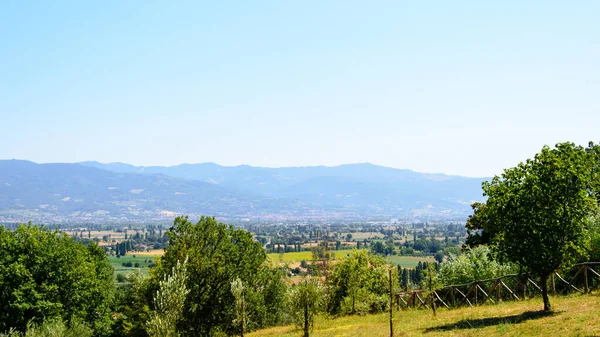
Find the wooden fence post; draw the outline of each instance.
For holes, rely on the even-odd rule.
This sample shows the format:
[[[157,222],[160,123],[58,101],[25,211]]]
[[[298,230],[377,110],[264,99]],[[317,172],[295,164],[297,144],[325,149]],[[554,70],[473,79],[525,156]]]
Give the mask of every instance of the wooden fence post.
[[[496,282],[497,292],[497,302],[501,302],[502,301],[502,297],[501,290],[502,290],[500,285],[500,281],[499,278]]]
[[[393,270],[389,269],[389,281],[390,301],[389,316],[390,332],[390,337],[393,337],[393,296],[392,277],[392,271]]]
[[[587,293],[589,292],[588,277],[588,266],[584,264],[582,267],[583,269],[584,267],[584,287],[585,293]]]

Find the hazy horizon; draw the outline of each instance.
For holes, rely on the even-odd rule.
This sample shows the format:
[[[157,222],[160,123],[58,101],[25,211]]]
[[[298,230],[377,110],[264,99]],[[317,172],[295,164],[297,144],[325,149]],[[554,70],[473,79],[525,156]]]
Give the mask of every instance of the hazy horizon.
[[[320,167],[325,167],[330,168],[351,165],[370,165],[400,170],[410,170],[419,173],[436,175],[439,174],[453,176],[459,176],[467,178],[490,178],[493,176],[468,176],[457,174],[449,174],[442,172],[427,172],[419,171],[409,168],[395,167],[387,166],[369,162],[363,162],[345,163],[337,165],[308,165],[286,166],[261,166],[245,164],[229,165],[225,165],[214,162],[186,162],[173,165],[136,165],[125,162],[102,162],[94,160],[89,160],[73,162],[39,162],[26,159],[14,158],[0,158],[0,160],[11,160],[26,161],[38,164],[70,164],[93,163],[97,163],[105,165],[112,165],[116,164],[125,165],[129,165],[140,168],[155,167],[175,167],[185,165],[191,165],[212,164],[224,167],[241,167],[246,166],[256,168],[274,169],[287,168],[297,168]]]

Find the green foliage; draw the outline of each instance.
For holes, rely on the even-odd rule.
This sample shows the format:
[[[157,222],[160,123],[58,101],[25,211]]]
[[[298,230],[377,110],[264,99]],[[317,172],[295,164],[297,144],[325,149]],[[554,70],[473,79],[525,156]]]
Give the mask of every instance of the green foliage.
[[[429,299],[429,304],[432,309],[434,317],[436,314],[436,306],[437,298],[434,293],[441,288],[442,284],[441,284],[437,274],[437,266],[433,263],[429,263],[426,270],[423,271],[423,278],[422,287],[424,291],[424,296]]]
[[[298,329],[302,330],[304,336],[308,337],[313,328],[316,315],[322,312],[324,303],[323,299],[324,289],[320,281],[316,278],[311,278],[307,277],[297,285],[290,287],[289,294],[290,313]]]
[[[600,262],[600,217],[597,216],[590,219],[588,224],[589,242],[587,248],[587,260],[589,261]]]
[[[93,334],[93,330],[83,323],[77,320],[72,320],[68,327],[60,317],[46,319],[41,325],[32,324],[28,324],[26,333],[25,333],[24,337],[91,337]]]
[[[447,260],[441,264],[439,272],[439,279],[442,284],[446,286],[451,285],[456,285],[468,283],[478,280],[489,279],[512,273],[513,269],[510,265],[500,263],[492,258],[489,247],[485,246],[480,246],[475,248],[467,248],[461,255],[457,256],[451,254]]]
[[[178,325],[180,333],[185,336],[210,335],[218,331],[231,335],[239,330],[233,323],[235,319],[235,313],[232,304],[236,300],[230,290],[232,281],[239,278],[247,288],[246,299],[248,314],[253,324],[248,329],[263,327],[271,324],[282,316],[285,294],[280,273],[267,266],[265,253],[260,243],[254,241],[251,233],[217,222],[213,217],[203,217],[195,224],[191,223],[187,217],[179,217],[175,219],[173,227],[166,234],[169,238],[169,245],[156,268],[152,281],[155,287],[166,276],[181,258],[188,256],[187,272],[188,276],[186,286],[189,291],[183,312],[183,316]],[[268,317],[269,312],[273,312],[273,317]]]
[[[231,291],[235,298],[235,307],[236,317],[233,323],[240,326],[240,330],[242,337],[245,331],[247,322],[246,323],[244,291],[245,289],[243,283],[239,278],[237,278],[231,282]]]
[[[126,282],[127,281],[127,277],[123,274],[122,273],[118,273],[116,276],[116,278],[117,282],[122,283]]]
[[[149,305],[152,301],[152,296],[153,292],[148,277],[144,276],[138,269],[127,276],[129,283],[125,286],[118,288],[116,304],[116,322],[113,329],[113,336],[127,336],[144,337],[148,336],[146,330],[146,322],[150,319],[151,315]]]
[[[186,271],[187,259],[181,264],[178,260],[176,266],[173,267],[171,275],[166,276],[159,284],[159,288],[156,293],[154,300],[155,311],[146,325],[148,335],[152,337],[176,337],[180,335],[177,332],[176,324],[181,318],[185,300],[189,291],[186,287],[187,275]]]
[[[385,306],[381,306],[382,303],[386,303],[386,299],[388,292],[388,279],[387,266],[384,259],[365,250],[353,250],[348,257],[341,262],[335,265],[333,269],[331,279],[329,283],[331,287],[330,292],[331,294],[328,305],[328,312],[333,315],[342,314],[370,313],[385,310]],[[397,275],[393,280],[397,280]]]
[[[93,243],[86,247],[64,234],[29,224],[20,226],[14,231],[10,231],[0,226],[0,290],[0,331],[5,331],[11,328],[24,331],[29,321],[33,319],[42,320],[47,317],[59,317],[63,320],[80,319],[91,326],[97,335],[109,334],[111,325],[110,308],[114,292],[113,270],[106,257],[103,249]]]
[[[484,194],[489,197],[484,207],[480,207],[475,214],[479,220],[475,221],[483,232],[488,235],[492,244],[496,247],[500,257],[518,264],[526,271],[540,277],[545,310],[551,310],[547,294],[547,280],[551,273],[576,259],[585,247],[587,220],[597,209],[597,201],[591,188],[596,183],[592,179],[594,170],[598,165],[594,158],[581,147],[570,143],[561,143],[552,149],[545,147],[533,158],[513,168],[506,169],[501,176],[483,184]]]

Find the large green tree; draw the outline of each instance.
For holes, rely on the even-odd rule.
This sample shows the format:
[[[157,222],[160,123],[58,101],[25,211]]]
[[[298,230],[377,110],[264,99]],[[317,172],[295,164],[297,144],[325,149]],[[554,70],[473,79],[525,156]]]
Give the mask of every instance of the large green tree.
[[[573,259],[584,246],[587,224],[591,215],[595,212],[597,204],[592,187],[593,170],[596,165],[589,151],[570,143],[562,143],[553,148],[545,147],[533,158],[513,168],[506,169],[503,174],[483,184],[484,195],[488,197],[486,204],[477,206],[470,222],[480,235],[478,239],[485,238],[496,248],[499,257],[518,264],[527,272],[540,277],[544,310],[551,310],[547,287],[547,281],[551,274]]]
[[[219,222],[214,217],[203,217],[195,224],[189,221],[187,217],[177,217],[172,228],[166,233],[169,238],[169,245],[155,270],[153,280],[156,286],[179,262],[188,257],[186,268],[187,277],[186,286],[188,290],[181,320],[179,320],[179,332],[185,336],[208,336],[218,331],[231,335],[239,332],[238,325],[233,324],[236,317],[234,308],[235,298],[231,291],[231,282],[239,278],[245,288],[245,302],[249,324],[248,329],[253,329],[277,323],[284,309],[285,287],[282,282],[282,274],[267,265],[266,255],[260,243],[254,241],[251,233]]]
[[[88,246],[76,242],[65,234],[28,224],[19,226],[14,232],[0,226],[0,332],[13,328],[24,331],[29,321],[35,319],[38,323],[47,318],[56,317],[68,322],[74,319],[80,319],[94,329],[96,335],[107,335],[110,331],[110,306],[114,290],[113,270],[106,257],[104,250],[93,243]]]

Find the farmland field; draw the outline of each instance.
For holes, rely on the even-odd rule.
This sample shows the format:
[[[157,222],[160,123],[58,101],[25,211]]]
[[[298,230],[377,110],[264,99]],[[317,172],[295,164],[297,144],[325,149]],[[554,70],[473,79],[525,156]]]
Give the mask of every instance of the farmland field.
[[[396,255],[386,257],[386,260],[390,263],[394,265],[399,265],[404,268],[415,268],[419,261],[424,262],[431,262],[436,261],[430,256],[424,257],[402,256]]]
[[[267,254],[269,260],[276,263],[282,262],[285,263],[291,263],[298,262],[305,260],[310,262],[312,259],[312,252],[308,251],[301,252],[290,252],[282,254],[282,257],[280,261],[280,254],[276,253],[271,253]],[[415,268],[419,261],[426,262],[431,262],[435,260],[431,257],[424,257],[402,256],[393,255],[385,258],[388,262],[395,265],[399,265],[404,268]],[[336,259],[342,259],[350,253],[353,249],[342,250],[334,251]]]
[[[300,252],[292,252],[284,253],[281,261],[280,260],[280,253],[271,253],[267,254],[268,258],[269,259],[274,262],[298,262],[305,260],[309,261],[312,260],[312,251],[304,251]],[[348,249],[344,250],[337,250],[339,251],[332,250],[333,253],[334,251],[336,259],[340,259],[344,257],[352,251],[352,249]]]
[[[119,259],[115,256],[108,256],[109,261],[114,269],[114,276],[116,277],[117,274],[121,274],[126,275],[136,270],[140,270],[143,273],[147,275],[149,271],[148,266],[153,262],[155,258],[150,256],[141,256],[136,254],[135,258],[133,255],[121,256]],[[140,267],[126,267],[121,264],[130,262],[133,264],[138,263]]]

